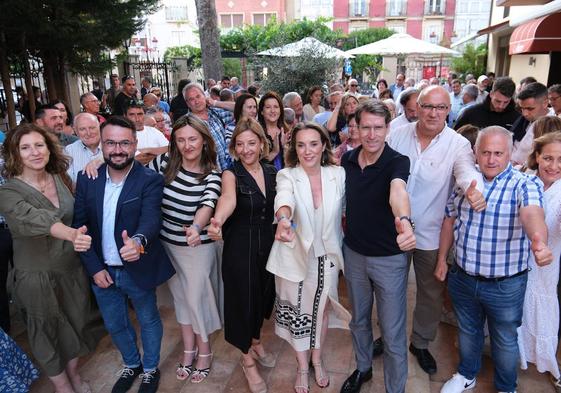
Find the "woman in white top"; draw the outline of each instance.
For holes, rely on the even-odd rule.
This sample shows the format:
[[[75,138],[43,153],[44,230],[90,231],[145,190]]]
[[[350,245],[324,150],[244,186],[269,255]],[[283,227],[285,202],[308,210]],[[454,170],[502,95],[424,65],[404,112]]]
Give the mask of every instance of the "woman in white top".
[[[328,327],[347,328],[350,315],[338,302],[337,288],[339,271],[343,269],[341,220],[345,189],[345,172],[342,167],[336,166],[326,129],[312,122],[305,122],[297,125],[292,132],[292,138],[285,158],[287,167],[277,174],[277,192],[274,209],[278,226],[266,269],[275,274],[276,297],[275,306],[275,333],[289,342],[296,352],[298,365],[295,389],[296,393],[305,393],[309,392],[308,365],[311,350],[311,362],[314,368],[316,384],[321,388],[328,386],[329,378],[322,363],[321,354]]]
[[[303,108],[303,121],[312,121],[316,114],[324,112],[325,108],[321,106],[321,102],[323,97],[323,92],[320,86],[313,86],[309,88],[307,96],[307,104]]]
[[[519,330],[518,337],[522,369],[527,369],[527,362],[532,362],[540,372],[550,372],[551,380],[558,392],[561,388],[561,376],[556,357],[558,341],[559,317],[559,309],[557,293],[557,286],[559,278],[559,265],[561,253],[561,132],[557,131],[543,136],[534,141],[534,148],[528,159],[528,166],[530,170],[535,170],[537,175],[543,182],[545,191],[544,195],[545,219],[548,229],[548,246],[553,252],[553,263],[539,268],[536,264],[532,253],[530,254],[528,279],[523,310],[522,324]]]

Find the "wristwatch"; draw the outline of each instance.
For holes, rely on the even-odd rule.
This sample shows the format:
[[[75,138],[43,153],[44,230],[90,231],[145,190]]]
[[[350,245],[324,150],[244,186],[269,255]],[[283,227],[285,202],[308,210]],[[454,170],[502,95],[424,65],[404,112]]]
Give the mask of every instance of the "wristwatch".
[[[407,220],[410,224],[413,231],[415,231],[415,225],[412,219],[410,218],[412,217],[406,216],[402,216],[398,219],[403,220]]]
[[[146,253],[145,248],[147,244],[147,240],[145,236],[141,234],[136,234],[131,238],[134,239],[136,243],[140,246],[140,254],[144,254]]]

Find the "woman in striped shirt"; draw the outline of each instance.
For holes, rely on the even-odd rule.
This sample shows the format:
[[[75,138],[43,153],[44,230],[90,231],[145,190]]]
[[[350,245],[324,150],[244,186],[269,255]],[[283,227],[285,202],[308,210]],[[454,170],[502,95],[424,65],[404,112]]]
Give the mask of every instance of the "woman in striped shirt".
[[[217,303],[215,274],[217,266],[217,253],[215,243],[208,237],[206,229],[221,191],[221,175],[216,169],[216,155],[215,144],[207,125],[191,113],[179,119],[174,125],[171,136],[169,152],[154,159],[150,166],[164,176],[165,185],[162,203],[163,222],[160,237],[177,273],[168,283],[173,296],[177,320],[181,327],[184,349],[183,359],[177,368],[176,375],[179,380],[185,380],[191,377],[191,382],[196,383],[202,382],[209,375],[212,356],[209,339],[211,333],[221,328],[220,318]],[[197,358],[195,367],[192,362]]]

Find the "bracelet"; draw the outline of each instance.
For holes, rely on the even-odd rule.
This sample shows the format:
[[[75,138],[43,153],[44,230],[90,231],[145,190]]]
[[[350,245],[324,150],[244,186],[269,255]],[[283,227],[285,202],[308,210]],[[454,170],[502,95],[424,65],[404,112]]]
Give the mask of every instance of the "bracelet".
[[[202,231],[202,230],[200,226],[198,224],[194,223],[192,225],[198,233],[199,235]]]
[[[276,220],[279,222],[284,219],[286,219],[290,221],[290,220],[287,216],[283,215],[282,215]]]

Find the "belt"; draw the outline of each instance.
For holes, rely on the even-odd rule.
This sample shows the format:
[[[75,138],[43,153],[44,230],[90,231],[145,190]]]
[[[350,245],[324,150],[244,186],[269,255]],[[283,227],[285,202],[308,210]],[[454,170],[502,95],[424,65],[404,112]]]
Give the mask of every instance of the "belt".
[[[527,269],[519,272],[513,275],[493,278],[479,275],[473,275],[468,273],[462,269],[460,267],[456,266],[460,272],[461,272],[469,277],[473,278],[476,280],[486,282],[499,282],[503,281],[507,279],[518,277],[527,274],[528,270]]]
[[[106,267],[115,269],[120,270],[124,269],[124,266],[122,265],[110,265],[106,264]]]

